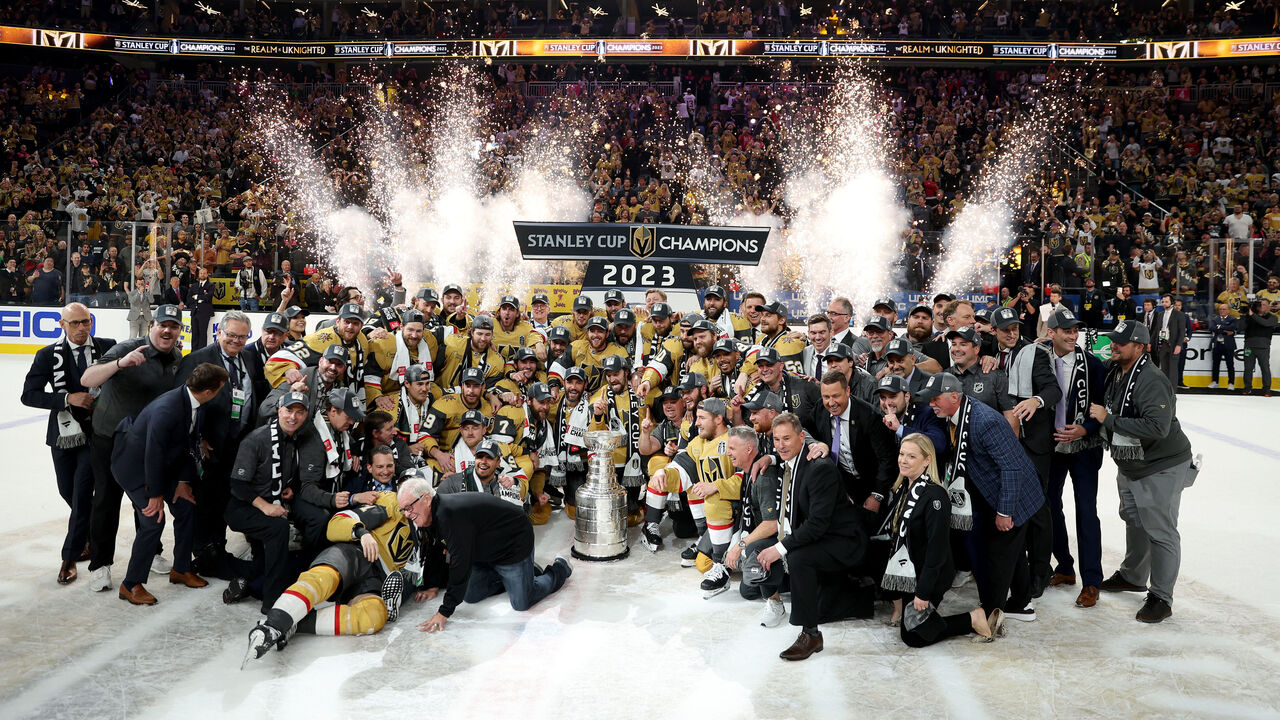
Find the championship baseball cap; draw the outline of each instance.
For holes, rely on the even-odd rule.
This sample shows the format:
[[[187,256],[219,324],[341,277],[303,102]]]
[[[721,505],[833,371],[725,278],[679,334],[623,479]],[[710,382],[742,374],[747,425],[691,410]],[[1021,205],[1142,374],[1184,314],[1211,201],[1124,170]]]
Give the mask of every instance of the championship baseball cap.
[[[424,287],[417,292],[416,297],[430,303],[434,303],[439,304],[439,298],[435,290],[429,287]]]
[[[922,402],[926,402],[943,393],[955,392],[964,393],[963,385],[960,380],[950,373],[942,372],[931,376],[923,387],[916,393],[916,398]]]
[[[1118,324],[1113,331],[1107,334],[1113,343],[1137,343],[1145,345],[1151,342],[1150,334],[1144,323],[1129,320],[1125,320]]]
[[[262,331],[273,330],[283,332],[287,332],[288,328],[288,322],[283,314],[276,312],[272,312],[267,315],[262,324]]]
[[[876,388],[877,393],[881,392],[900,393],[909,391],[906,379],[894,374],[890,374],[881,378]]]
[[[171,322],[182,325],[182,314],[181,310],[177,305],[169,304],[164,304],[157,307],[153,315],[154,323],[161,324],[167,322]]]
[[[991,318],[991,322],[994,327],[998,329],[1004,329],[1015,323],[1019,323],[1020,319],[1014,310],[1008,307],[1000,307],[993,312]]]
[[[728,409],[723,399],[713,397],[702,400],[699,404],[698,409],[709,413],[713,415],[718,415],[722,417],[727,417]]]
[[[572,337],[568,328],[562,325],[551,326],[547,331],[547,337],[549,342],[560,341],[567,343],[571,342]]]
[[[500,448],[498,443],[490,439],[483,439],[477,446],[474,452],[475,456],[485,455],[492,458],[499,458],[501,454]],[[469,411],[473,413],[478,411]]]
[[[452,293],[456,293],[460,295],[465,295],[460,285],[453,283],[445,285],[442,290],[441,295]]]
[[[403,383],[409,383],[418,382],[431,379],[424,365],[420,364],[414,364],[406,368],[403,378]]]
[[[776,412],[782,412],[785,408],[783,401],[777,394],[762,387],[755,389],[742,403],[742,408],[750,412],[762,410],[772,410]]]
[[[851,347],[843,343],[832,343],[827,349],[823,358],[831,358],[833,357],[850,360],[854,359]]]
[[[945,293],[939,293],[934,296],[931,303],[935,304],[939,302],[950,302],[955,299],[953,295],[943,292]]]
[[[908,315],[910,316],[919,313],[924,313],[932,317],[933,313],[932,306],[924,303],[920,303],[912,307]]]
[[[333,362],[340,362],[346,365],[350,365],[350,352],[344,345],[338,344],[332,344],[326,348],[322,356],[323,359]]]
[[[339,314],[339,319],[355,319],[363,321],[364,317],[362,309],[360,305],[356,303],[346,303],[341,308]]]
[[[634,326],[636,322],[636,316],[633,310],[624,307],[617,310],[614,317],[614,325]]]
[[[985,307],[975,310],[975,318],[976,322],[982,322],[989,325],[992,324],[992,319],[993,309]]]
[[[892,298],[885,297],[876,300],[872,307],[872,310],[883,307],[896,313],[897,309],[896,303]]]
[[[695,323],[706,319],[702,314],[695,312],[684,314],[680,322],[680,326],[691,326]]]
[[[280,408],[296,405],[300,405],[309,409],[309,405],[305,394],[298,392],[288,392],[281,396],[278,405]]]
[[[762,348],[756,355],[756,365],[765,364],[772,365],[780,362],[780,358],[776,349],[772,348]]]
[[[606,332],[609,330],[609,324],[607,319],[602,316],[591,316],[586,325],[586,329],[598,328]]]
[[[727,299],[727,294],[722,286],[718,285],[711,285],[706,290],[703,298],[713,296],[723,299]]]
[[[590,297],[583,295],[578,295],[574,300],[572,307],[573,311],[586,310],[590,311],[595,307]]]
[[[872,315],[863,326],[864,331],[869,328],[875,328],[883,332],[891,332],[891,326],[887,318],[880,315]]]
[[[615,289],[610,289],[605,292],[604,299],[605,303],[615,302],[620,303],[625,303],[625,297],[621,290]]]
[[[412,309],[406,309],[401,315],[401,323],[402,325],[410,323],[425,323],[425,318],[422,312]]]
[[[775,300],[775,301],[761,305],[757,308],[758,312],[765,312],[779,316],[785,319],[789,316],[786,309],[780,302]]]
[[[1058,329],[1075,327],[1084,324],[1072,311],[1064,308],[1060,308],[1052,313],[1046,323],[1048,328],[1053,329]]]
[[[520,347],[515,350],[513,357],[514,362],[531,359],[536,361],[537,357],[532,348],[526,347]]]
[[[659,403],[671,400],[682,400],[682,395],[679,388],[669,386],[663,389],[658,399]]]
[[[905,357],[910,356],[914,357],[914,351],[910,342],[902,338],[896,338],[887,343],[884,353],[886,357],[890,356]]]
[[[735,341],[730,338],[722,338],[716,342],[713,348],[712,355],[720,353],[732,353],[738,351],[738,347]]]
[[[475,315],[471,322],[471,329],[481,329],[493,331],[493,322],[491,317],[484,315]]]
[[[976,330],[969,326],[965,326],[951,331],[947,333],[946,338],[948,340],[955,338],[960,338],[976,345],[980,344],[981,340]]]
[[[675,387],[682,391],[687,391],[707,386],[707,380],[703,374],[696,372],[688,372]]]
[[[484,384],[485,380],[483,372],[478,368],[472,367],[462,369],[459,381],[459,385],[470,382]]]
[[[287,318],[291,319],[300,315],[305,316],[309,316],[309,310],[296,305],[290,305],[285,309],[284,314]]]
[[[669,318],[673,313],[670,305],[665,302],[655,302],[650,310],[650,316],[656,318]]]
[[[543,382],[535,382],[530,385],[527,391],[528,396],[539,401],[550,400],[553,396],[549,386]]]
[[[566,380],[573,377],[583,380],[584,382],[588,379],[584,368],[580,366],[572,366],[566,370],[564,377]]]
[[[362,422],[365,417],[364,407],[357,395],[348,388],[339,388],[330,392],[327,397],[330,404],[349,416],[356,423]]]
[[[539,304],[539,303],[549,305],[550,303],[548,295],[545,293],[534,293],[531,299],[530,305]]]
[[[690,332],[695,332],[706,331],[718,335],[719,333],[719,327],[708,320],[704,319],[700,319],[691,324],[690,329],[689,327]]]
[[[467,410],[462,415],[459,422],[460,426],[469,424],[488,425],[488,418],[479,410]]]
[[[616,355],[611,355],[605,357],[601,362],[601,367],[604,372],[624,371],[628,370],[628,363],[627,358]]]
[[[505,295],[501,297],[499,304],[499,308],[509,305],[514,309],[519,310],[520,304],[519,300],[513,295]]]

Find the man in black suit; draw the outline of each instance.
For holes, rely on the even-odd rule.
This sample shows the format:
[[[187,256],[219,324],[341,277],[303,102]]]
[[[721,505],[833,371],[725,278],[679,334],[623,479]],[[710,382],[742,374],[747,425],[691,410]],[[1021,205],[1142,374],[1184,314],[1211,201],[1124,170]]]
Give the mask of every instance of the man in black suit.
[[[808,460],[801,420],[793,412],[777,415],[772,424],[774,447],[782,461],[782,486],[778,525],[779,542],[760,551],[756,557],[763,571],[770,572],[775,563],[783,563],[789,575],[793,603],[789,622],[802,628],[793,645],[779,655],[785,660],[802,660],[823,649],[823,640],[817,624],[848,617],[847,604],[857,593],[851,591],[846,576],[862,559],[867,547],[867,539],[855,507],[849,503],[841,486],[835,465],[826,458]]]
[[[226,528],[225,513],[230,496],[229,475],[242,439],[257,426],[257,413],[261,398],[256,396],[253,381],[255,369],[260,373],[260,361],[256,353],[244,351],[251,331],[250,319],[237,309],[226,313],[219,324],[217,342],[187,355],[179,367],[176,380],[183,383],[198,366],[207,363],[222,367],[228,374],[228,381],[219,393],[208,402],[203,412],[207,419],[205,438],[210,456],[196,491],[194,554],[197,569],[200,574],[227,579],[235,576],[232,558],[226,551]]]
[[[903,258],[903,265],[905,289],[913,291],[919,291],[923,290],[929,278],[926,264],[921,254],[921,246],[912,242],[907,248],[907,252]]]
[[[829,371],[822,379],[820,388],[822,405],[815,409],[807,426],[815,442],[827,448],[836,465],[842,488],[851,500],[868,512],[867,523],[873,523],[889,493],[896,474],[897,447],[893,435],[880,419],[872,405],[850,395],[847,378],[839,371]]]
[[[4,270],[0,272],[0,303],[9,304],[20,304],[25,297],[26,285],[25,277],[18,269],[16,258],[11,257],[6,260]]]
[[[163,292],[162,297],[162,303],[175,305],[182,309],[186,309],[186,303],[187,295],[186,291],[181,284],[181,277],[174,275],[170,277],[168,285]]]
[[[205,440],[207,423],[203,406],[217,395],[227,382],[227,371],[219,365],[203,363],[191,372],[185,384],[161,395],[134,418],[126,418],[117,426],[111,465],[114,476],[136,510],[138,526],[127,571],[118,595],[134,605],[154,605],[158,600],[142,586],[158,549],[165,522],[164,507],[167,503],[175,519],[173,568],[169,574],[169,582],[195,588],[207,586],[207,582],[191,571],[191,555],[194,532],[192,520],[195,499],[192,488],[201,481],[201,443]]]
[[[1151,335],[1157,341],[1155,354],[1160,368],[1166,375],[1176,389],[1179,385],[1178,366],[1187,333],[1187,321],[1184,313],[1174,307],[1172,294],[1165,293],[1161,298],[1162,312],[1156,315]]]
[[[50,446],[59,492],[72,511],[62,550],[62,562],[57,578],[59,584],[69,584],[77,578],[76,561],[86,559],[93,488],[90,442],[92,437],[91,414],[93,398],[80,383],[81,373],[116,343],[113,339],[90,337],[92,319],[88,309],[81,303],[73,303],[62,309],[60,323],[65,334],[64,338],[39,350],[25,379],[21,400],[25,406],[50,410],[45,443]]]
[[[215,285],[209,280],[208,271],[203,267],[199,270],[198,281],[189,286],[187,291],[188,306],[191,311],[192,323],[192,351],[200,350],[208,344],[209,326],[214,314],[214,305]]]

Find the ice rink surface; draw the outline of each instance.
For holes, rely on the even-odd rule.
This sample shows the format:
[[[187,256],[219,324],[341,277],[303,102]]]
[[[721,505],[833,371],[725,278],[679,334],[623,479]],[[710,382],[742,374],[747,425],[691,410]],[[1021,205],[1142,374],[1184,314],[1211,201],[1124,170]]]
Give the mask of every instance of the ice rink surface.
[[[109,592],[89,593],[86,562],[76,583],[63,587],[54,582],[68,510],[58,496],[43,436],[46,416],[17,402],[29,357],[0,356],[0,376],[8,390],[0,401],[0,428],[6,462],[0,483],[9,509],[0,521],[0,633],[8,645],[0,660],[0,718],[373,718],[409,715],[436,718],[813,718],[1280,717],[1280,486],[1280,404],[1262,398],[1179,396],[1178,415],[1206,467],[1182,501],[1183,564],[1171,619],[1153,627],[1134,621],[1141,594],[1104,595],[1092,610],[1073,606],[1078,587],[1047,589],[1034,623],[1010,622],[1008,637],[987,645],[955,639],[921,650],[908,649],[879,619],[824,625],[825,651],[802,663],[786,663],[776,656],[794,640],[795,628],[762,629],[756,622],[760,604],[741,600],[736,589],[703,601],[696,570],[680,568],[671,544],[653,556],[639,548],[617,564],[577,563],[566,588],[526,613],[513,612],[503,595],[459,609],[442,634],[424,635],[415,626],[434,612],[438,601],[406,608],[398,622],[368,638],[296,636],[286,649],[239,670],[248,632],[258,618],[256,601],[224,607],[220,580],[199,591],[175,586],[155,574],[148,586],[161,602],[153,607],[133,607]],[[1111,462],[1104,464],[1099,501],[1107,575],[1120,563],[1124,538]],[[560,512],[536,532],[539,563],[568,552],[572,522]],[[123,576],[133,528],[125,514],[116,553],[115,583]],[[977,603],[971,586],[948,594],[943,612],[965,611]]]

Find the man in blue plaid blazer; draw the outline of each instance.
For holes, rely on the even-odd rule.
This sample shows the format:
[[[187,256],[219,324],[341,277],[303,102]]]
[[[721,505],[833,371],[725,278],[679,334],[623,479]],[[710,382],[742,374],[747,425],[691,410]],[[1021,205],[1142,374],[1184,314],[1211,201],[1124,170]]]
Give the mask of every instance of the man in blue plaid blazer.
[[[1004,416],[983,403],[963,394],[963,386],[959,379],[947,373],[939,373],[931,378],[916,396],[927,401],[938,416],[947,420],[955,456],[949,468],[949,477],[962,476],[971,499],[978,554],[975,570],[981,603],[987,614],[1001,608],[1010,619],[1031,621],[1035,619],[1026,549],[1026,523],[1043,506],[1045,499],[1035,469]]]

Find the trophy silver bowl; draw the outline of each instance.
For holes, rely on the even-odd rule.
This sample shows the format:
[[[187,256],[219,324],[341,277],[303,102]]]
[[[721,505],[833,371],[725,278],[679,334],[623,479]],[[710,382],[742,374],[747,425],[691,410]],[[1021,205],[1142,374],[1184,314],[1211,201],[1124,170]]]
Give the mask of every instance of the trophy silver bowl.
[[[593,431],[586,434],[585,439],[588,455],[586,482],[576,490],[576,521],[572,553],[575,558],[590,561],[604,561],[624,558],[630,553],[627,544],[627,506],[626,491],[616,482],[613,453],[620,445],[622,434],[614,431]]]

